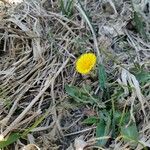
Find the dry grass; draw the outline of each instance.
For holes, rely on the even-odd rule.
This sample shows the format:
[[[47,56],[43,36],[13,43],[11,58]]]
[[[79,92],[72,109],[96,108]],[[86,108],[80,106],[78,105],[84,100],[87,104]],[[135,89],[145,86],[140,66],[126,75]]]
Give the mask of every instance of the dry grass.
[[[79,55],[85,52],[92,51],[96,53],[100,62],[104,64],[108,74],[109,86],[113,85],[113,83],[117,84],[116,88],[113,93],[117,92],[120,86],[123,90],[122,98],[118,97],[121,108],[130,107],[130,121],[136,122],[140,133],[139,142],[145,146],[150,147],[150,113],[150,82],[147,81],[142,84],[139,83],[133,70],[136,65],[143,66],[145,71],[149,74],[150,68],[150,33],[149,29],[150,25],[149,21],[150,17],[148,1],[144,0],[140,3],[134,3],[134,7],[136,11],[141,14],[144,27],[141,26],[139,34],[135,26],[132,22],[133,8],[131,1],[118,0],[115,4],[112,0],[107,1],[103,0],[96,1],[92,0],[86,0],[82,2],[85,12],[79,3],[73,3],[73,15],[65,17],[61,11],[59,1],[38,0],[34,1],[25,1],[16,5],[0,2],[0,126],[1,136],[5,137],[14,132],[25,134],[25,138],[18,139],[15,143],[10,145],[7,149],[17,150],[30,143],[35,144],[43,150],[71,149],[73,149],[72,143],[79,150],[76,143],[83,141],[80,137],[83,134],[85,143],[81,143],[89,149],[94,149],[96,140],[95,135],[95,130],[96,126],[86,126],[81,123],[85,117],[98,113],[93,106],[79,106],[70,102],[70,99],[64,90],[65,84],[71,84],[80,86],[85,83],[89,83],[94,88],[93,92],[97,94],[98,79],[94,77],[94,81],[90,76],[85,77],[77,74],[74,68],[74,62]],[[122,141],[120,136],[112,141],[107,147],[98,149],[108,149],[121,150],[130,149],[130,143]],[[140,143],[133,149],[138,150],[143,149]],[[142,31],[143,27],[146,34],[146,40]],[[108,136],[103,138],[109,138]]]

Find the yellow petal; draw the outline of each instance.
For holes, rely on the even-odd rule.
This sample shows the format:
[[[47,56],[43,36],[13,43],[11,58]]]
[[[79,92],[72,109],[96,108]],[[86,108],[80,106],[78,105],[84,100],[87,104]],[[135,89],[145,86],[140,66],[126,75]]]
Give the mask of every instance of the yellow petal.
[[[77,72],[81,73],[82,74],[88,74],[92,69],[95,65],[96,63],[96,55],[93,53],[87,53],[83,54],[77,59],[76,64],[76,68]]]

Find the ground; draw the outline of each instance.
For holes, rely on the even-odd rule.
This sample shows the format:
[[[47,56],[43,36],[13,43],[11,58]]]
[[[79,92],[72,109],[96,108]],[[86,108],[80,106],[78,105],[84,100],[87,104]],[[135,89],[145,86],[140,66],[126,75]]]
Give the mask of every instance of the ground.
[[[95,149],[110,150],[145,150],[150,148],[150,53],[150,4],[149,0],[85,0],[78,1],[72,0],[51,0],[17,1],[1,0],[0,3],[0,149],[5,150],[24,150],[28,149],[55,150],[91,150]],[[89,52],[96,56],[96,63],[92,69],[88,74],[79,73],[76,69],[76,62],[81,55]],[[91,60],[87,59],[88,63]]]

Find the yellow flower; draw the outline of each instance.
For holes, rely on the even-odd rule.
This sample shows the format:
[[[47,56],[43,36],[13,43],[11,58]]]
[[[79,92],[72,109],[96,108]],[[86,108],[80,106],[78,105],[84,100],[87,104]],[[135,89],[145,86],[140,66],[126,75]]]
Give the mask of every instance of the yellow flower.
[[[83,54],[77,59],[76,64],[76,68],[77,72],[81,73],[82,74],[88,74],[95,65],[96,63],[96,55],[93,53],[86,53],[84,54]]]

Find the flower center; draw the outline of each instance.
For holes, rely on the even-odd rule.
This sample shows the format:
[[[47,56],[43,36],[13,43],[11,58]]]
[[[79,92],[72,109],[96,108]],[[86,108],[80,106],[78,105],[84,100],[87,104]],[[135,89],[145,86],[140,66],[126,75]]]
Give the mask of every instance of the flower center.
[[[83,63],[83,65],[85,69],[89,69],[91,66],[91,62],[89,61],[87,61]]]

